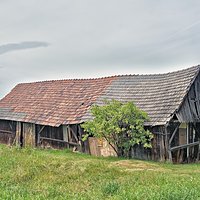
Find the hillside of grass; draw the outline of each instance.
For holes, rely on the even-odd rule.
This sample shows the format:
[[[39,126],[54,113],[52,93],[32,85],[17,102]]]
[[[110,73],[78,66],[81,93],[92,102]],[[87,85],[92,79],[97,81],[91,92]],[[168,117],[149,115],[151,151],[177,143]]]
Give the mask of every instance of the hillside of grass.
[[[200,199],[200,164],[176,165],[158,163],[154,162],[134,160],[129,160],[114,158],[98,158],[78,153],[73,153],[69,151],[53,150],[25,149],[20,149],[13,147],[8,147],[4,145],[0,145],[0,199],[45,199],[56,199],[60,200],[65,199],[80,199],[84,200],[89,199],[100,200],[105,199],[128,200],[139,199],[146,200],[151,199],[155,200],[160,199],[164,200],[167,199],[175,200],[186,199]]]

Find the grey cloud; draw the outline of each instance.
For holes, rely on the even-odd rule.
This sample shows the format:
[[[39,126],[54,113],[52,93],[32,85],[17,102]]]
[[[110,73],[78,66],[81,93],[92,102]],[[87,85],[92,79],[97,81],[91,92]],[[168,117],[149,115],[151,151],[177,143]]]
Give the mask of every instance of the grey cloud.
[[[45,42],[31,41],[25,41],[27,42],[15,43],[11,43],[3,45],[0,46],[0,55],[3,54],[13,51],[20,50],[28,49],[32,48],[45,47],[49,46],[49,44]]]

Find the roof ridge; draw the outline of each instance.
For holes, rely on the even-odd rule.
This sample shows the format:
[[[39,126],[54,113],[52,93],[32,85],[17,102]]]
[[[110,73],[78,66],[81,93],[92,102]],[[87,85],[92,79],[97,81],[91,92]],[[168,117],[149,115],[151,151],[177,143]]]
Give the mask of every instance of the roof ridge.
[[[43,83],[53,82],[70,81],[82,81],[93,80],[97,80],[113,78],[117,77],[134,76],[152,76],[165,75],[181,72],[186,71],[193,68],[199,68],[200,70],[200,65],[197,65],[187,68],[174,71],[170,72],[163,73],[147,74],[130,74],[114,75],[102,77],[90,78],[72,78],[60,79],[46,80],[36,81],[30,82],[18,83],[18,85],[21,84],[26,84]]]

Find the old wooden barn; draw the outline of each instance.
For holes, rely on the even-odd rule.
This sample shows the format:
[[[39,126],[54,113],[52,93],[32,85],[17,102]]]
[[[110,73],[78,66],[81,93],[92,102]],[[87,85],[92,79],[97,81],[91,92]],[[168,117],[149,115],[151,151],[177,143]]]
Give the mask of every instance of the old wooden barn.
[[[122,101],[134,101],[137,106],[148,113],[150,121],[146,122],[145,126],[154,133],[154,138],[152,141],[153,149],[145,149],[140,146],[136,146],[132,149],[131,156],[137,158],[159,160],[163,161],[168,160],[175,162],[191,162],[199,160],[200,119],[200,81],[199,66],[195,66],[184,70],[164,74],[144,75],[126,75],[92,79],[84,79],[62,80],[27,83],[18,84],[13,90],[0,101],[0,141],[4,143],[13,144],[17,144],[21,146],[38,146],[47,146],[63,148],[72,148],[75,150],[98,155],[113,155],[112,151],[105,141],[92,138],[84,142],[81,139],[84,132],[79,124],[91,119],[90,108],[92,104],[102,104],[103,99],[116,99]]]

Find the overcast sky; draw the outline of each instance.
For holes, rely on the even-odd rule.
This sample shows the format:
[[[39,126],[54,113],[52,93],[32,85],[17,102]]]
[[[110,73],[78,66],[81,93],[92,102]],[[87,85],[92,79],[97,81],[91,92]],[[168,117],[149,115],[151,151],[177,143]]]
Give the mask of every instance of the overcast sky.
[[[4,95],[15,85],[20,82],[27,82],[39,80],[71,78],[82,78],[108,76],[108,75],[144,73],[159,73],[172,71],[189,67],[200,63],[200,0],[194,0],[125,0],[16,0],[0,0],[0,98]]]

